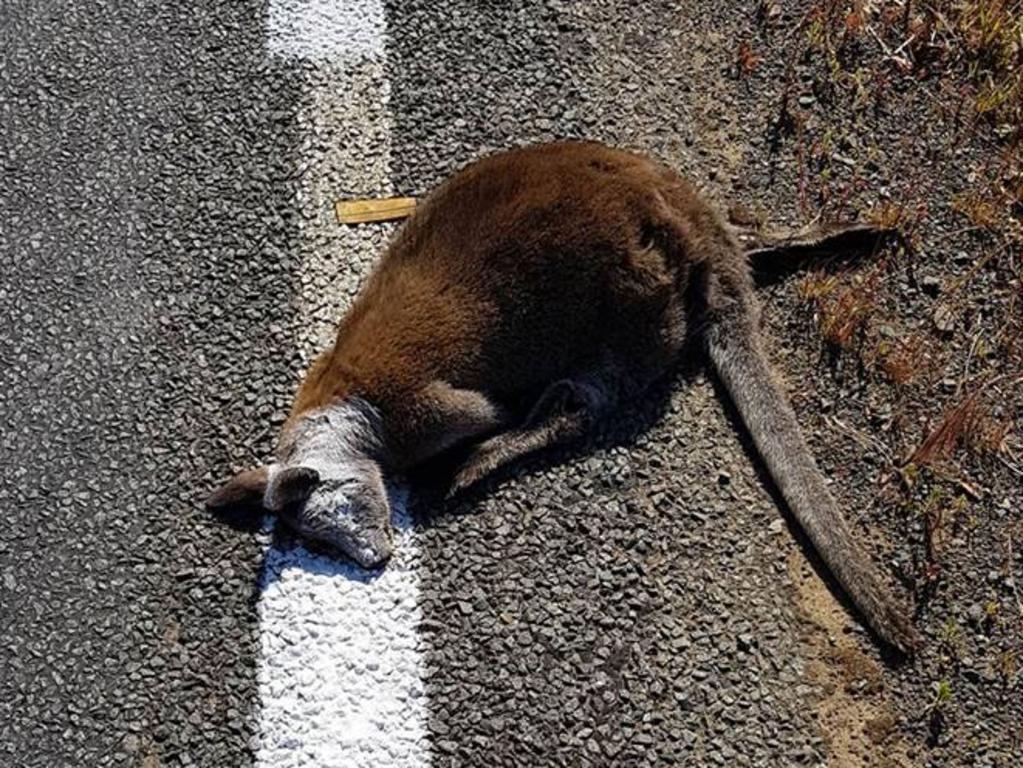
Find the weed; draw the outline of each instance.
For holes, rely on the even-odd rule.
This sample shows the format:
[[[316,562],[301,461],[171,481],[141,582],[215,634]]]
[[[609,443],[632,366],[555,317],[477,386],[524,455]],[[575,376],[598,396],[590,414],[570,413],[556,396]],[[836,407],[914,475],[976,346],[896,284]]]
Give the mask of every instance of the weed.
[[[908,515],[916,515],[922,520],[924,531],[924,562],[919,566],[917,579],[923,594],[931,593],[941,577],[942,569],[941,560],[943,551],[956,532],[965,526],[969,528],[971,524],[967,497],[960,493],[952,496],[950,492],[937,485],[930,489],[925,498],[919,502],[906,501],[902,505]],[[920,482],[921,468],[911,463],[900,469],[899,473],[907,490],[912,493]],[[958,646],[958,627],[947,623],[942,637],[948,647]]]
[[[953,703],[953,690],[950,682],[944,679],[933,682],[932,687],[934,695],[925,712],[929,717],[929,728],[931,735],[931,744],[936,743],[947,719],[948,713]]]
[[[998,674],[1002,681],[1003,686],[1007,688],[1012,686],[1015,682],[1018,672],[1018,653],[1014,650],[1007,650],[1002,652],[997,656],[995,666]]]
[[[970,78],[977,88],[976,105],[978,113],[992,118],[1001,125],[1016,126],[1010,129],[1018,135],[1023,118],[1023,5],[1017,0],[969,0],[957,2],[946,0],[936,5],[947,7],[949,21],[955,26],[962,44],[960,53]]]
[[[901,237],[901,245],[912,254],[918,235],[918,231],[925,222],[929,213],[927,204],[921,201],[913,205],[906,203],[895,203],[886,201],[869,208],[861,213],[863,219],[881,228],[899,232]]]
[[[953,197],[951,204],[953,209],[964,217],[973,229],[993,235],[1007,245],[1023,245],[1023,157],[1009,148],[997,161],[989,160],[970,172],[971,186]]]
[[[920,511],[924,521],[925,537],[925,548],[926,564],[924,569],[923,580],[925,585],[932,585],[937,582],[941,572],[939,558],[940,552],[943,546],[946,532],[946,521],[944,511],[945,494],[939,488],[933,488],[921,507]]]
[[[737,71],[740,76],[749,76],[754,72],[762,61],[762,57],[755,53],[751,47],[746,41],[740,43],[737,53]]]
[[[958,447],[962,446],[978,456],[994,456],[1003,452],[1013,424],[1012,420],[999,417],[991,412],[990,408],[983,398],[986,391],[993,382],[984,381],[957,405],[946,411],[938,426],[928,434],[910,456],[907,463],[919,466],[937,467],[947,462]]]
[[[981,385],[957,405],[947,411],[939,424],[921,443],[910,456],[908,463],[920,466],[934,466],[946,461],[950,458],[956,447],[962,443],[969,432],[977,429],[977,423],[983,412],[982,396],[985,388]]]
[[[995,229],[1000,219],[999,210],[991,196],[976,190],[957,194],[952,200],[952,208],[966,217],[974,228],[980,229],[991,230]]]
[[[993,456],[1004,452],[1006,448],[1006,442],[1013,425],[1011,420],[997,418],[985,412],[979,415],[969,427],[965,435],[966,445],[974,453],[984,456]]]
[[[940,635],[939,640],[943,650],[954,660],[958,659],[962,656],[965,649],[962,630],[958,624],[954,619],[949,619],[943,626]]]
[[[807,46],[812,50],[823,50],[830,47],[829,29],[827,21],[827,15],[822,5],[815,5],[810,10],[805,21],[804,34]]]
[[[864,0],[859,0],[853,3],[844,19],[844,30],[847,35],[854,36],[858,36],[864,33],[867,22],[867,15]]]
[[[873,81],[883,81],[885,68],[917,77],[935,76],[960,83],[953,91],[971,99],[975,115],[994,124],[996,134],[1015,144],[1023,139],[1023,3],[1019,0],[933,0],[927,3],[869,3],[862,1],[821,0],[810,7],[800,24],[804,59],[816,54],[823,57],[829,76],[815,84],[822,92],[829,92],[837,85],[851,90],[857,103],[863,99],[864,72],[857,69],[855,77],[849,77],[843,64],[863,39],[874,39],[882,54],[871,68]]]
[[[888,261],[881,259],[867,275],[853,274],[850,280],[843,284],[842,277],[819,272],[810,274],[799,283],[797,290],[800,296],[806,300],[813,302],[817,311],[819,329],[827,344],[839,349],[849,349],[857,339],[861,339],[869,319],[875,310],[877,289]]]
[[[868,290],[862,285],[855,284],[841,290],[832,301],[825,302],[821,309],[820,331],[828,343],[842,349],[848,348],[864,327],[875,306],[873,291]]]
[[[869,105],[871,98],[870,85],[879,83],[877,77],[871,69],[864,67],[859,67],[854,71],[844,76],[842,81],[853,91],[853,110],[863,110]],[[880,94],[880,88],[876,93]]]
[[[975,115],[993,123],[998,134],[1018,142],[1023,121],[1023,4],[1018,0],[933,0],[927,3],[885,4],[867,15],[865,26],[885,52],[884,60],[904,72],[912,72],[916,77],[933,76],[961,81],[966,85],[955,90],[971,99]],[[828,35],[822,30],[816,37],[827,41]]]
[[[920,467],[911,462],[906,462],[904,465],[898,468],[899,475],[904,484],[907,491],[912,491],[916,486],[920,477]]]
[[[926,348],[924,337],[916,333],[893,341],[884,340],[878,344],[877,354],[882,372],[896,385],[903,386],[917,380],[932,368],[931,358]]]
[[[833,293],[839,284],[839,278],[834,275],[829,275],[821,271],[817,271],[806,276],[797,284],[797,293],[805,300],[819,300]]]
[[[970,177],[973,185],[953,198],[953,208],[967,218],[974,227],[1005,235],[1006,242],[1023,242],[1023,238],[1019,237],[1020,218],[1023,214],[1023,159],[1015,152],[1007,151],[996,160],[991,160],[972,170]]]

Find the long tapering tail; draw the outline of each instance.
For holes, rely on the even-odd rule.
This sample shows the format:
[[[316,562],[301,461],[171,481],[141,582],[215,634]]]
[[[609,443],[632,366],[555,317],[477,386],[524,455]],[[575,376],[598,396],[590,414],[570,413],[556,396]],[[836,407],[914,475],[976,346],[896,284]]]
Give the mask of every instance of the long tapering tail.
[[[905,653],[910,653],[920,645],[920,638],[910,620],[908,612],[889,590],[868,557],[858,545],[826,485],[823,475],[809,450],[788,399],[774,377],[751,318],[738,313],[729,317],[711,319],[704,336],[710,358],[737,408],[776,484],[799,523],[826,564],[880,638]]]

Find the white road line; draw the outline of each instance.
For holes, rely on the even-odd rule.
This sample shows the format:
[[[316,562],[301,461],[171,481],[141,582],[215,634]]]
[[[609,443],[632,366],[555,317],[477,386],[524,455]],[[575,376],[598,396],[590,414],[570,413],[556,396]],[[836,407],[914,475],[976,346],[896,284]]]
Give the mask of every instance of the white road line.
[[[336,63],[368,56],[377,57],[382,55],[384,44],[385,14],[382,0],[272,0],[269,5],[266,19],[268,47],[271,53],[291,58],[310,60],[323,60]]]
[[[416,538],[404,513],[396,514],[399,531],[394,559],[380,573],[368,573],[346,563],[311,554],[300,546],[268,550],[259,604],[261,655],[258,670],[260,709],[256,765],[265,768],[292,766],[362,768],[423,768],[430,764],[419,632],[419,556]],[[335,223],[331,206],[335,197],[389,194],[390,120],[384,54],[384,15],[381,1],[271,0],[267,14],[267,47],[270,55],[302,59],[314,65],[305,71],[306,97],[300,113],[302,178],[298,205],[302,215],[298,247],[301,258],[301,282],[296,299],[296,333],[307,361],[329,343],[338,319],[391,231],[377,225],[344,230]]]

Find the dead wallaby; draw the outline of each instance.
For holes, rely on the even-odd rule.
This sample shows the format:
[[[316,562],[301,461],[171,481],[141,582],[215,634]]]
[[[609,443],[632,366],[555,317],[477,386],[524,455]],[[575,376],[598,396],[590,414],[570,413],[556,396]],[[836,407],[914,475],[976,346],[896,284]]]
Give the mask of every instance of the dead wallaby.
[[[624,399],[637,396],[672,366],[689,334],[698,334],[780,491],[817,550],[879,636],[900,650],[912,651],[919,639],[905,611],[857,544],[805,442],[787,397],[775,380],[762,347],[749,264],[732,231],[677,173],[644,157],[595,144],[571,142],[510,151],[475,162],[436,189],[401,228],[340,325],[335,344],[315,361],[299,390],[272,464],[239,474],[209,498],[210,508],[249,505],[276,513],[301,535],[341,551],[368,568],[385,562],[391,553],[391,517],[384,479],[389,472],[402,472],[456,445],[473,446],[451,484],[455,493],[521,456],[584,436],[595,422]],[[759,251],[827,243],[829,234],[817,232],[800,239],[758,244]]]

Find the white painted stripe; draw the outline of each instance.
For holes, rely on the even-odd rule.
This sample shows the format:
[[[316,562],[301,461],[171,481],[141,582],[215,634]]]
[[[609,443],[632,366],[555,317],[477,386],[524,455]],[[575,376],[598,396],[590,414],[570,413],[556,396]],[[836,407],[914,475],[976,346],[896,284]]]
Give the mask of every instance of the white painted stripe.
[[[385,13],[382,0],[273,0],[269,5],[266,19],[268,47],[271,53],[285,57],[312,61],[321,60],[337,63],[357,60],[364,57],[378,57],[383,54],[384,44]]]
[[[345,562],[311,554],[302,547],[272,547],[267,554],[259,604],[261,655],[258,670],[260,717],[256,765],[262,768],[308,767],[313,768],[423,768],[430,764],[419,632],[419,550],[401,499],[395,499],[397,534],[394,558],[382,571],[369,573]],[[332,202],[336,197],[389,194],[390,122],[383,51],[384,19],[381,2],[271,1],[268,13],[268,51],[315,62],[300,115],[302,176],[298,203],[301,219],[298,247],[301,261],[295,328],[306,362],[329,343],[339,318],[392,229],[379,225],[343,229],[333,221]]]

